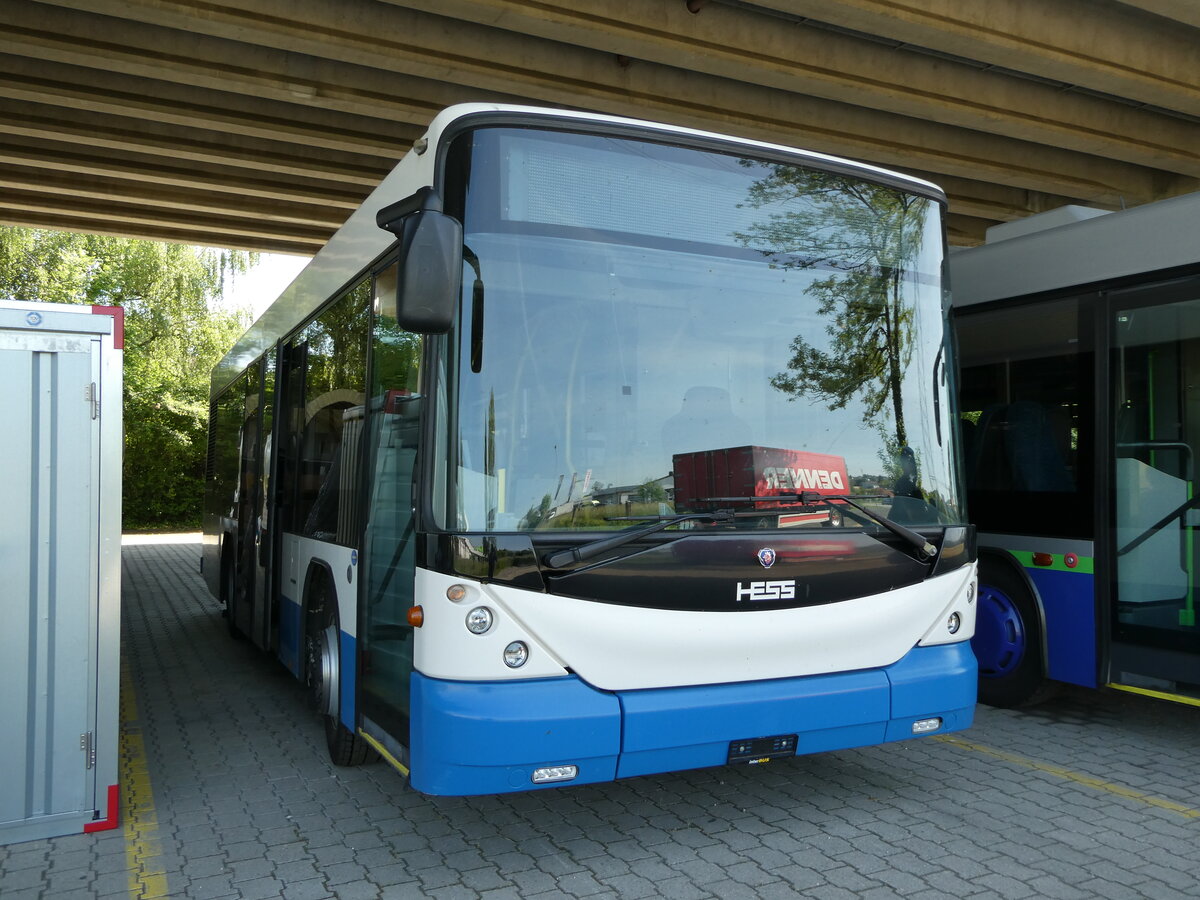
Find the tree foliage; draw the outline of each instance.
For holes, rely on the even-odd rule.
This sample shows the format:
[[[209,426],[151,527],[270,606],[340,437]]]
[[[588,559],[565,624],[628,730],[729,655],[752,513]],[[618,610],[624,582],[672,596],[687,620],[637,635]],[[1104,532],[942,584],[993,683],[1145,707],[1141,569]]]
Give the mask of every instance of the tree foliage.
[[[898,449],[908,443],[901,392],[903,372],[911,359],[914,310],[904,284],[905,272],[921,246],[929,201],[888,187],[830,173],[779,165],[752,186],[747,206],[775,211],[737,236],[748,246],[759,248],[780,268],[797,269],[825,268],[833,273],[811,283],[807,292],[817,300],[817,314],[826,321],[827,344],[819,348],[800,334],[793,339],[787,369],[771,378],[772,386],[794,398],[807,395],[840,410],[858,395],[864,404],[863,422],[880,430],[887,444]],[[886,425],[884,411],[890,412],[891,426]]]
[[[124,519],[126,527],[193,525],[198,521],[203,492],[210,370],[248,323],[245,312],[216,309],[212,303],[222,297],[226,276],[244,272],[258,260],[254,254],[107,236],[17,228],[0,227],[0,296],[17,300],[122,306],[125,311],[124,397]]]

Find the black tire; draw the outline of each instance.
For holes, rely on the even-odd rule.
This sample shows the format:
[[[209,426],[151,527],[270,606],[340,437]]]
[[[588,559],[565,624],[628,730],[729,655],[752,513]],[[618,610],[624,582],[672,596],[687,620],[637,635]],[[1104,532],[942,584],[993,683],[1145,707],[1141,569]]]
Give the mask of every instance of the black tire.
[[[972,646],[980,665],[979,701],[991,706],[1009,708],[1026,704],[1035,698],[1045,678],[1043,628],[1036,601],[1024,579],[1007,563],[993,558],[981,557],[976,631]]]
[[[357,766],[375,758],[375,752],[364,739],[344,726],[338,717],[337,679],[339,670],[339,649],[336,637],[339,632],[335,605],[331,586],[326,573],[319,571],[313,574],[310,586],[305,644],[306,650],[306,682],[310,703],[323,720],[328,752],[331,760],[335,765],[344,767]]]

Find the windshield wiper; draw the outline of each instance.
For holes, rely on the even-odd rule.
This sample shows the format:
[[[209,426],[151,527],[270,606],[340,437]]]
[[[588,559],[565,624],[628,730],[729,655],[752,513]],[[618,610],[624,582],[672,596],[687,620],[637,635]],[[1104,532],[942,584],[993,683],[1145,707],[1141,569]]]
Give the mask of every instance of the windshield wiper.
[[[824,495],[817,492],[804,491],[797,494],[770,495],[769,497],[716,497],[698,498],[693,502],[793,502],[808,506],[820,504],[834,508],[834,501],[841,501],[854,508],[909,543],[918,553],[923,560],[929,560],[937,555],[937,548],[918,533],[896,522],[882,514],[869,510],[848,495]],[[858,499],[887,499],[890,495],[859,495]]]
[[[646,527],[622,532],[612,537],[591,542],[544,556],[542,561],[550,568],[560,569],[572,564],[595,558],[605,553],[637,540],[642,537],[662,530],[680,522],[691,520],[707,520],[716,523],[731,523],[734,519],[734,513],[730,510],[716,510],[711,512],[689,513],[668,516]]]

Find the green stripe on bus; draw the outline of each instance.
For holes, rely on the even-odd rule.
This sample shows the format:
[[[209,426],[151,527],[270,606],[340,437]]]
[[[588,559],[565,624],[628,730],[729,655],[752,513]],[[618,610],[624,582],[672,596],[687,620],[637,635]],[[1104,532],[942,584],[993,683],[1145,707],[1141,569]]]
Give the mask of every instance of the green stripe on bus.
[[[1066,566],[1064,554],[1051,554],[1053,561],[1051,565],[1036,565],[1033,560],[1034,552],[1028,551],[1010,550],[1011,555],[1025,568],[1056,571],[1062,571],[1083,574],[1094,574],[1094,558],[1090,557],[1077,556],[1077,564],[1073,567]]]

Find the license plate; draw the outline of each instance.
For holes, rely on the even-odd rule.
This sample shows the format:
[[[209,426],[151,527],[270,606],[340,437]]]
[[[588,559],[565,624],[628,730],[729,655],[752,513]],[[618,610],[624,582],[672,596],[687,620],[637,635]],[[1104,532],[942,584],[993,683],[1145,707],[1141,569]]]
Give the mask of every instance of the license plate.
[[[772,759],[795,756],[797,747],[797,734],[737,740],[731,742],[727,762],[731,764],[745,764],[752,765],[766,763]]]

